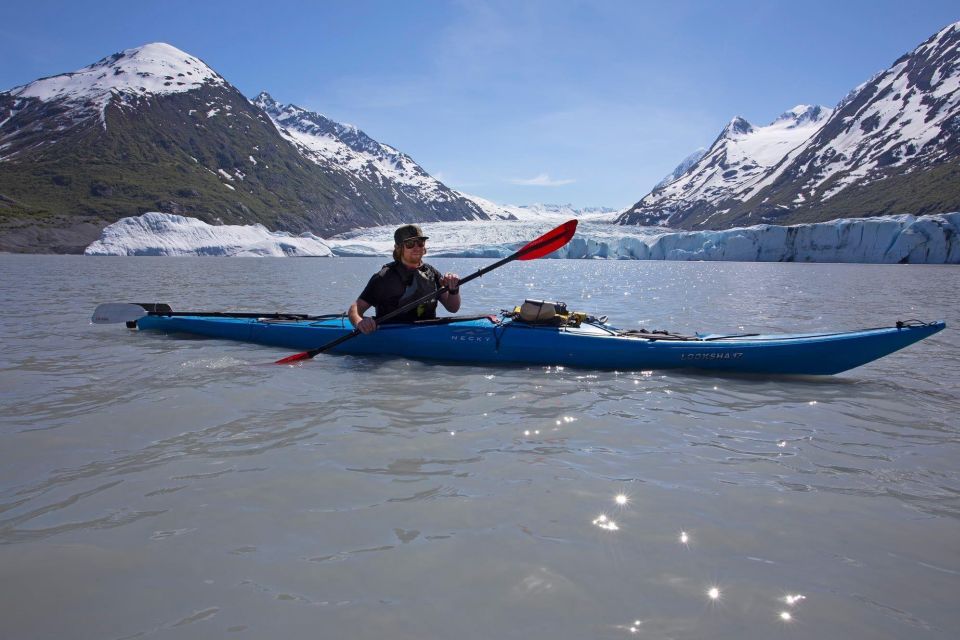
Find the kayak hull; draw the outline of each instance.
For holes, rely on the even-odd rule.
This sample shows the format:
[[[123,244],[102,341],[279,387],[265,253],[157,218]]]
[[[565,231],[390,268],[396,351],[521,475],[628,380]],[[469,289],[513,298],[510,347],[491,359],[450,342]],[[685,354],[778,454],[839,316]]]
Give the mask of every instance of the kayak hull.
[[[371,335],[360,335],[331,349],[328,353],[363,355],[383,355],[457,363],[542,365],[614,370],[642,370],[684,368],[732,372],[811,375],[830,375],[852,369],[894,352],[944,329],[944,322],[835,333],[733,336],[712,336],[680,340],[624,334],[606,325],[586,324],[576,327],[533,325],[490,317],[410,325],[385,325]],[[136,321],[137,329],[187,334],[254,343],[294,350],[314,349],[353,331],[346,317],[283,321],[272,319],[149,315]]]

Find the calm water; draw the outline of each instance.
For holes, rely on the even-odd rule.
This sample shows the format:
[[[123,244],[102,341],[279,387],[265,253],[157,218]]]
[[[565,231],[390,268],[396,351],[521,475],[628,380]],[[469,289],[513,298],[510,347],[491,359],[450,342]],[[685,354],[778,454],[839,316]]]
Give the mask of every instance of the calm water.
[[[324,356],[297,368],[265,365],[283,354],[275,349],[210,340],[188,340],[87,323],[95,304],[110,301],[165,301],[180,309],[330,312],[346,308],[380,260],[181,259],[0,256],[0,638],[214,638],[772,638],[955,638],[960,624],[960,313],[958,267],[550,261],[511,264],[464,287],[464,312],[479,313],[519,304],[526,297],[564,300],[574,309],[609,315],[615,325],[695,331],[807,331],[885,326],[899,319],[947,319],[949,329],[900,353],[835,378],[769,379],[666,372],[448,366],[396,359]],[[468,274],[486,261],[436,260],[438,267]]]

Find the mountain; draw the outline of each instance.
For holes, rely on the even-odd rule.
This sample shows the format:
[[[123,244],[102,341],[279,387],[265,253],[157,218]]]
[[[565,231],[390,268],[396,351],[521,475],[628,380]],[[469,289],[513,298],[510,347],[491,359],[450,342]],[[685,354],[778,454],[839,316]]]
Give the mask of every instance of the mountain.
[[[98,237],[102,228],[123,217],[151,211],[188,215],[212,224],[263,224],[269,228],[294,233],[331,234],[352,228],[405,221],[461,220],[486,217],[479,207],[430,178],[409,157],[376,142],[357,129],[326,121],[338,142],[381,149],[383,161],[354,170],[296,140],[297,127],[280,124],[199,59],[161,42],[117,53],[76,72],[41,79],[0,93],[0,250],[79,252]],[[415,174],[422,180],[421,189],[414,188],[408,178]],[[391,152],[396,163],[389,169]]]
[[[701,147],[684,159],[671,173],[666,176],[658,183],[654,186],[653,190],[656,190],[667,185],[681,177],[699,161],[706,153],[707,149]]]
[[[741,118],[733,118],[704,156],[677,179],[652,191],[617,219],[620,224],[655,224],[684,229],[708,228],[717,229],[766,222],[785,224],[824,221],[844,217],[866,217],[900,213],[927,214],[960,210],[960,22],[947,26],[887,69],[852,91],[835,109],[796,107],[766,127],[756,128]]]
[[[480,207],[490,219],[496,220],[525,221],[564,221],[574,218],[581,220],[612,222],[622,210],[605,207],[592,207],[576,208],[571,204],[500,205],[474,195],[461,194]]]
[[[358,191],[362,189],[385,191],[391,199],[389,206],[377,211],[375,219],[361,226],[371,226],[409,221],[443,221],[486,219],[486,214],[476,203],[448,187],[430,175],[407,155],[388,145],[378,142],[354,126],[342,124],[296,106],[278,104],[267,92],[261,92],[253,102],[270,117],[283,137],[296,147],[301,154],[329,173],[338,174],[355,183]]]
[[[674,227],[690,227],[685,222],[704,214],[712,214],[731,200],[741,196],[792,153],[805,144],[824,124],[831,114],[831,110],[818,106],[799,105],[779,116],[768,126],[756,127],[738,115],[730,121],[710,147],[697,158],[696,152],[674,171],[675,180],[666,179],[638,203],[624,213],[617,221],[623,224],[660,225]]]

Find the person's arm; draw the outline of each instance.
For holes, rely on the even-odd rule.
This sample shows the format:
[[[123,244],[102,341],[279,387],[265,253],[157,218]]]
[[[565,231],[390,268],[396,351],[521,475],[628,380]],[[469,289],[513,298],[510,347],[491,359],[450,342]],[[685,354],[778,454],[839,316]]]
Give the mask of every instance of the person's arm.
[[[352,325],[363,333],[367,334],[371,333],[377,329],[377,322],[372,318],[366,318],[362,315],[372,306],[360,297],[350,306],[348,313],[348,317]]]
[[[461,300],[459,290],[459,276],[452,273],[447,273],[440,280],[441,287],[448,287],[450,290],[444,293],[440,296],[440,301],[444,308],[451,313],[455,313],[460,310]]]

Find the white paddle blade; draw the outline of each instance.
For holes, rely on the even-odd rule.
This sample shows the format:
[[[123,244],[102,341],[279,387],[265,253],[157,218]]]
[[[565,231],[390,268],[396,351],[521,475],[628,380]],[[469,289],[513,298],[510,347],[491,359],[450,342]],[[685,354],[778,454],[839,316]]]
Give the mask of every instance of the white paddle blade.
[[[139,305],[130,303],[105,303],[97,306],[93,313],[91,321],[94,324],[104,324],[121,323],[133,321],[148,315],[147,311]]]

